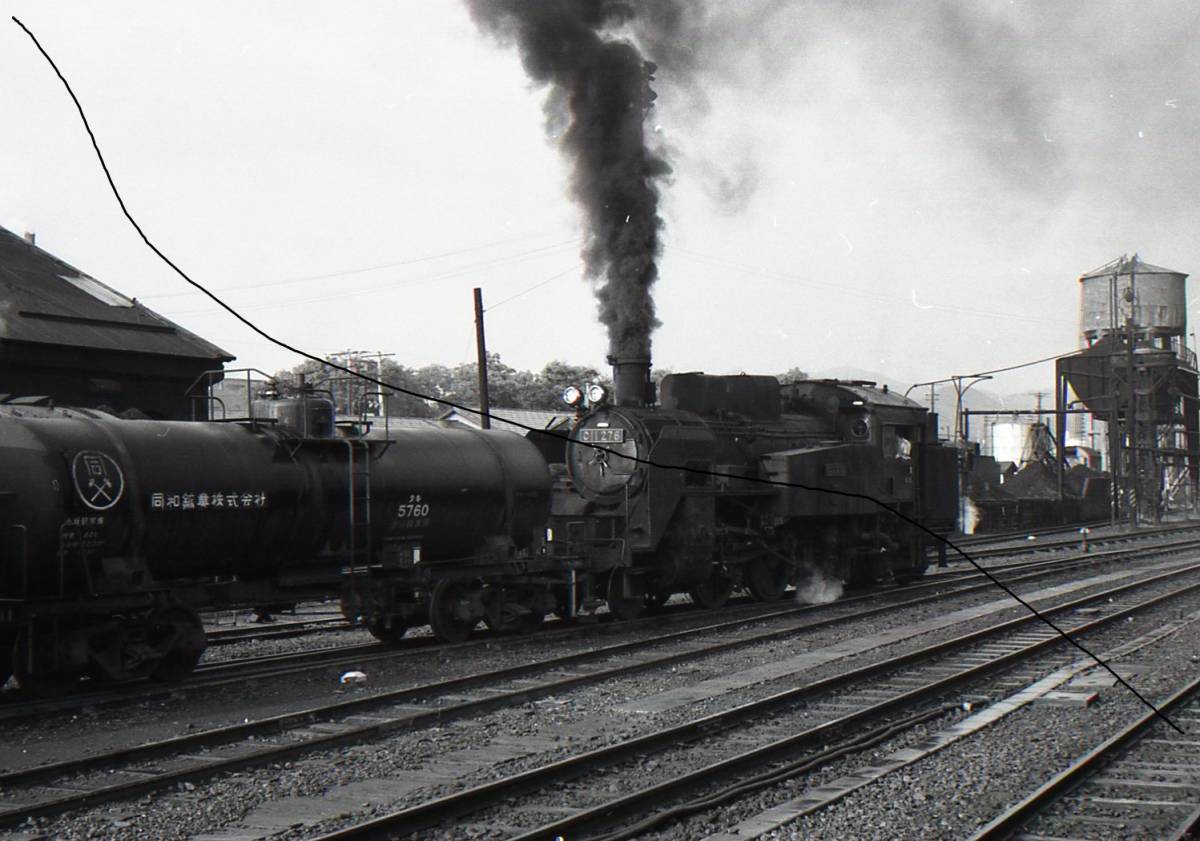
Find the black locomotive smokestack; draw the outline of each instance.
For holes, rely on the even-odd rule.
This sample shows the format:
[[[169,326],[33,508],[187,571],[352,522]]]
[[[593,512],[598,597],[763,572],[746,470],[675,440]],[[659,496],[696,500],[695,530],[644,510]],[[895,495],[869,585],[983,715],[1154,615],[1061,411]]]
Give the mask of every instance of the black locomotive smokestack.
[[[583,211],[587,232],[582,254],[585,276],[596,284],[600,319],[608,329],[610,355],[619,358],[650,359],[651,333],[659,325],[650,291],[658,276],[656,261],[661,249],[658,181],[669,174],[670,168],[659,150],[649,148],[643,122],[656,93],[649,86],[656,68],[625,35],[628,24],[644,11],[627,0],[466,0],[478,25],[505,41],[516,41],[528,76],[551,87],[546,103],[547,129],[574,163],[570,193]]]
[[[608,362],[613,367],[614,401],[618,406],[632,406],[643,407],[653,403],[655,398],[651,381],[651,362],[648,356],[608,356]]]

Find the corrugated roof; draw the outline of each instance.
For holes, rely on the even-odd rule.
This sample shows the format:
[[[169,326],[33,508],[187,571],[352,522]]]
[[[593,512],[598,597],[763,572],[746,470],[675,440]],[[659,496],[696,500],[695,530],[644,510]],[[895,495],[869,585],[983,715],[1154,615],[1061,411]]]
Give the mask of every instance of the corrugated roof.
[[[71,346],[98,349],[227,361],[234,358],[231,354],[204,340],[0,226],[0,340]]]
[[[492,429],[508,431],[524,436],[529,431],[526,427],[539,430],[548,429],[569,421],[571,414],[550,411],[498,408],[490,408]],[[479,428],[480,420],[478,413],[451,409],[438,416],[443,420]],[[510,420],[516,423],[509,423],[505,420]],[[515,424],[523,424],[523,427]]]
[[[1080,281],[1098,277],[1106,277],[1114,275],[1147,274],[1163,274],[1187,277],[1186,273],[1145,263],[1136,253],[1133,257],[1121,256],[1098,268],[1086,273],[1080,277]]]
[[[416,428],[420,429],[432,427],[436,428],[446,426],[439,419],[431,418],[403,417],[392,416],[386,419],[380,418],[374,419],[375,425],[382,429],[385,425],[389,428]]]

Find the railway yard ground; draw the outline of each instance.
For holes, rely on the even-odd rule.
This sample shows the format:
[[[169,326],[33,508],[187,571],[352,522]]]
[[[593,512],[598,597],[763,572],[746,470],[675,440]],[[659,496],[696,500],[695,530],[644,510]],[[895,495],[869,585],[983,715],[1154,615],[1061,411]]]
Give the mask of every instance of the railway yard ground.
[[[631,622],[550,623],[531,637],[478,634],[465,644],[442,645],[420,629],[393,650],[339,621],[336,605],[308,605],[260,626],[228,614],[209,617],[213,641],[197,674],[175,686],[135,684],[33,699],[11,689],[0,696],[0,839],[162,838],[213,841],[358,838],[684,839],[1184,838],[1200,823],[1200,532],[1183,523],[1126,536],[1111,527],[1094,527],[1085,553],[1077,531],[963,541],[1002,582],[1111,667],[1107,671],[959,559],[912,585],[883,587],[822,605],[739,601],[719,611],[698,611],[678,597],[659,614]],[[1154,714],[1122,681],[1159,706],[1182,734]],[[362,672],[365,682],[341,682],[347,672]]]

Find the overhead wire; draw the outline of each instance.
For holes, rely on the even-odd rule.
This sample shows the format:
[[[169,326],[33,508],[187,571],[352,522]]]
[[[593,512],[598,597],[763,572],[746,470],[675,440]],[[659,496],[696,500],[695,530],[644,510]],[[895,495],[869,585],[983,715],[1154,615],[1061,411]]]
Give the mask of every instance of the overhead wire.
[[[558,438],[654,469],[675,471],[719,479],[735,478],[751,483],[828,494],[867,502],[911,525],[952,549],[989,581],[1004,592],[1086,656],[1093,660],[1158,717],[1182,735],[1185,731],[1181,728],[1107,663],[1059,627],[1044,614],[1002,582],[957,545],[920,522],[886,503],[867,494],[760,477],[734,475],[688,465],[669,464],[638,456],[629,456],[598,444],[585,444],[553,430],[540,429],[438,397],[423,394],[363,373],[313,354],[269,334],[181,269],[151,241],[127,208],[111,174],[83,108],[67,80],[33,33],[16,16],[12,20],[25,32],[49,64],[66,89],[77,110],[110,187],[123,214],[147,247],[186,282],[211,299],[251,331],[275,345],[311,361],[397,392],[482,417],[503,421],[517,428]]]
[[[868,300],[887,305],[910,304],[909,300],[901,297],[885,295],[874,290],[826,281],[821,281],[782,271],[753,266],[743,263],[709,255],[675,245],[664,249],[669,253],[679,254],[694,260],[735,268],[747,273],[784,280],[792,284],[829,290],[837,294],[853,296],[856,301]],[[1044,317],[1030,314],[978,309],[940,302],[922,304],[918,309],[933,309],[991,318],[1000,318],[1032,322],[1063,324],[1064,320]]]
[[[576,263],[576,264],[541,281],[513,295],[503,299],[498,302],[488,305],[484,310],[489,312],[503,305],[519,298],[565,276],[583,268],[583,263]]]
[[[465,265],[434,275],[394,281],[385,286],[377,285],[352,289],[344,289],[311,297],[289,300],[276,300],[240,307],[245,311],[268,309],[275,310],[290,306],[299,306],[333,300],[341,300],[353,296],[391,291],[399,287],[423,285],[477,272],[480,268],[486,268],[508,262],[516,262],[555,250],[574,243],[576,239],[569,239],[550,245],[512,255],[508,255]],[[211,308],[206,309],[185,311],[168,311],[164,313],[173,317],[206,314],[214,312]]]
[[[350,269],[346,269],[319,274],[295,277],[263,282],[240,284],[224,287],[215,291],[225,292],[265,288],[343,277],[417,264],[472,253],[501,245],[506,245],[541,236],[543,234],[528,234],[521,236],[437,253],[409,259]],[[192,291],[140,295],[140,300],[156,300],[195,295]],[[562,242],[556,243],[545,248],[556,248],[576,240],[569,239]]]

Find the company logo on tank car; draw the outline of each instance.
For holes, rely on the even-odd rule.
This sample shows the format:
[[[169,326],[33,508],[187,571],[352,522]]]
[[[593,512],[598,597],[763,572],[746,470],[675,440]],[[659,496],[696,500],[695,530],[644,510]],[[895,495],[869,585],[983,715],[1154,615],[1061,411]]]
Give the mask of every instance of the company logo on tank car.
[[[85,505],[94,510],[101,511],[110,509],[121,500],[124,490],[124,477],[120,467],[114,459],[106,454],[98,451],[80,451],[75,456],[72,463],[72,479],[78,496]]]

